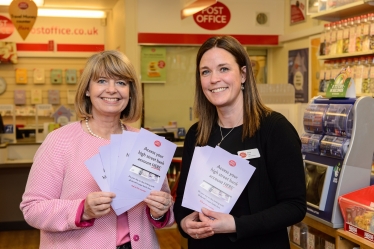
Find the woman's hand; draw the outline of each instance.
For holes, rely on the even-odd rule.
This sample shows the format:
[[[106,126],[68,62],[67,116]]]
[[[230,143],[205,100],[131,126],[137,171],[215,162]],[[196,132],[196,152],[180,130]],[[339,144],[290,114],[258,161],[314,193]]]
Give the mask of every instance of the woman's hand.
[[[195,211],[181,220],[181,227],[185,233],[186,233],[190,236],[195,239],[201,239],[209,237],[213,235],[214,233],[208,222],[199,220],[199,213]]]
[[[110,204],[115,196],[115,194],[111,192],[92,192],[86,197],[84,205],[84,212],[82,216],[82,220],[89,220],[95,218],[99,218],[109,213],[111,208]]]
[[[219,233],[232,233],[236,232],[236,228],[235,221],[232,215],[212,211],[208,209],[204,208],[202,208],[202,213],[199,213],[199,219],[204,222],[208,224],[216,234]]]
[[[150,209],[150,212],[152,216],[156,219],[164,215],[169,209],[172,205],[173,203],[172,196],[168,193],[161,191],[157,191],[153,190],[144,200],[144,201]]]

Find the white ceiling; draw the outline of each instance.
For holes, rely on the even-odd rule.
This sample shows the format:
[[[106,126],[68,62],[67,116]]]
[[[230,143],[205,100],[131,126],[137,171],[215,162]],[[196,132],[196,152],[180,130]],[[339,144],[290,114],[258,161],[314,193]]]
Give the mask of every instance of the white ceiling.
[[[110,10],[114,7],[118,0],[44,0],[44,4],[43,7],[48,8],[60,8],[89,9]]]

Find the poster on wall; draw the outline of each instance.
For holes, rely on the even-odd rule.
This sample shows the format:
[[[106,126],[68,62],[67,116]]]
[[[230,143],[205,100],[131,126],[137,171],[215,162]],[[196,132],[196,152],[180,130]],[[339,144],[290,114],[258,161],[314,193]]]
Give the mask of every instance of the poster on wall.
[[[308,77],[308,65],[309,57],[308,59],[309,48],[293,50],[289,50],[288,63],[288,83],[293,85],[295,88],[295,103],[308,103],[308,90],[309,86]]]
[[[141,50],[141,83],[166,83],[166,47],[155,47],[143,46]]]
[[[290,23],[291,25],[306,21],[306,0],[290,0]]]

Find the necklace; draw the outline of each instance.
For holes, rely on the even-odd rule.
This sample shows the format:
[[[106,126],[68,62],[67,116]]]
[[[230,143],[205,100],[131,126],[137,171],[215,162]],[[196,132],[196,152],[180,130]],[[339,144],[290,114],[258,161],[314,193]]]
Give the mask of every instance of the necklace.
[[[221,140],[217,145],[217,146],[221,146],[220,145],[225,138],[232,132],[234,128],[236,128],[240,122],[242,118],[240,118],[238,123],[224,136],[223,136],[222,132],[221,125],[219,124],[221,136]],[[220,124],[220,121],[219,122]]]
[[[92,132],[92,131],[89,126],[88,122],[88,118],[86,118],[85,121],[87,129],[91,135],[97,138],[103,139],[105,138],[103,138],[100,136],[99,136]],[[124,126],[121,121],[119,121],[120,123],[120,125],[122,129],[122,131],[126,131],[125,130]]]

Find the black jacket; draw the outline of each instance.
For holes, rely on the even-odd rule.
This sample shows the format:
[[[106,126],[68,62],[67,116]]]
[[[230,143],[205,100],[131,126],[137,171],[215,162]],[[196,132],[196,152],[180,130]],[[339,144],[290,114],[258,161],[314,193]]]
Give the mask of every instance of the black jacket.
[[[287,227],[302,221],[306,213],[306,193],[305,176],[301,151],[301,142],[295,129],[284,116],[275,112],[263,119],[260,128],[252,138],[241,140],[242,126],[235,128],[223,141],[220,147],[236,155],[238,150],[258,149],[260,153],[260,158],[249,159],[250,163],[256,170],[231,212],[234,217],[236,225],[236,233],[230,234],[216,234],[210,238],[196,240],[187,235],[180,227],[180,221],[193,211],[181,206],[186,181],[195,146],[197,123],[189,129],[185,139],[182,162],[182,169],[178,186],[174,212],[179,229],[183,236],[189,239],[189,249],[228,248],[234,248],[277,249],[290,248],[287,231]],[[220,126],[214,125],[208,143],[210,147],[215,147],[221,139]]]

